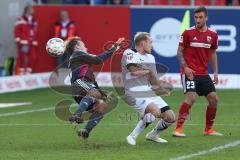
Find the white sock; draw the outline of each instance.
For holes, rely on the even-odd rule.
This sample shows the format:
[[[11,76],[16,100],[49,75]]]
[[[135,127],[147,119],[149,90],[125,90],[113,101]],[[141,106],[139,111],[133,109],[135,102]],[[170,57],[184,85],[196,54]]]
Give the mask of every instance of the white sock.
[[[141,132],[145,129],[146,123],[142,120],[140,120],[137,124],[133,131],[132,131],[130,135],[134,137],[135,138],[137,138]]]
[[[162,119],[160,119],[157,124],[153,130],[155,133],[155,134],[159,134],[160,132],[161,131],[162,131],[168,128],[172,123],[167,122]]]

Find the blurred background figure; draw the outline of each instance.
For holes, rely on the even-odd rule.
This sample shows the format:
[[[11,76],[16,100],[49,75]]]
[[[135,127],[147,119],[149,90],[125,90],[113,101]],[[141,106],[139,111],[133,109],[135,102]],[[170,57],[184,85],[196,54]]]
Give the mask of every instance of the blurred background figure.
[[[234,6],[237,5],[235,6],[240,5],[240,0],[226,0],[226,5],[229,6]]]
[[[69,19],[69,15],[67,11],[66,10],[62,10],[60,13],[60,21],[56,22],[54,28],[54,37],[60,38],[64,40],[65,42],[68,39],[72,37],[77,36],[76,26],[74,22]],[[57,58],[57,64],[59,65],[66,61],[69,57],[68,58],[68,54],[63,54],[63,55]],[[65,64],[63,67],[67,68],[67,66]]]
[[[1,77],[5,76],[5,72],[4,63],[4,59],[3,58],[4,52],[2,48],[2,46],[0,43],[0,77]]]
[[[124,0],[110,0],[110,4],[113,5],[120,5],[124,4]]]
[[[90,4],[90,0],[63,0],[63,3],[66,4]]]
[[[36,61],[36,52],[38,44],[37,31],[37,23],[34,17],[34,9],[32,5],[26,5],[24,9],[22,17],[19,17],[15,25],[14,29],[15,37],[15,41],[17,46],[17,50],[18,54],[15,74],[19,75],[28,74],[32,73],[34,70],[34,65]]]

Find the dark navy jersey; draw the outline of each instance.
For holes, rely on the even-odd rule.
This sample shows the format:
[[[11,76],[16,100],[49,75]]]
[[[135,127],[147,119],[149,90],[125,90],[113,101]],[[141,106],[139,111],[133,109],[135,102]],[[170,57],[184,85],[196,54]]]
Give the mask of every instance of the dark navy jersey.
[[[102,60],[98,57],[94,55],[89,54],[81,51],[77,51],[72,54],[69,61],[69,68],[71,69],[72,73],[71,83],[72,83],[77,79],[84,77],[89,79],[89,81],[94,82],[95,82],[95,77],[94,77],[92,64],[102,64]]]
[[[114,46],[111,50],[105,52],[97,56],[95,55],[89,54],[85,52],[81,51],[74,51],[69,60],[69,67],[71,70],[72,74],[71,83],[72,83],[77,79],[83,78],[83,77],[89,81],[94,83],[96,82],[95,79],[93,72],[94,72],[93,67],[92,65],[95,64],[95,65],[99,65],[103,64],[103,60],[104,61],[108,58],[116,51],[117,47],[118,46]]]

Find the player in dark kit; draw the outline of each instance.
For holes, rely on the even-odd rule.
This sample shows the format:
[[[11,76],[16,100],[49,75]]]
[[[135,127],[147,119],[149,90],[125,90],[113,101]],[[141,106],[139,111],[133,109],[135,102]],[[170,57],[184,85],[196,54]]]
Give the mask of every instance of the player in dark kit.
[[[182,128],[183,124],[189,113],[190,108],[194,103],[197,95],[201,96],[205,96],[208,102],[206,113],[206,124],[204,132],[204,136],[205,135],[221,136],[222,134],[217,132],[213,129],[213,125],[216,114],[218,101],[216,93],[214,84],[218,84],[218,71],[216,50],[218,46],[218,37],[217,33],[206,25],[206,21],[208,20],[208,15],[206,7],[197,7],[194,11],[195,26],[184,31],[181,37],[178,50],[178,56],[181,66],[181,75],[183,88],[185,93],[186,97],[181,106],[179,112],[177,124],[176,128],[173,133],[173,136],[180,137],[185,137],[186,135],[182,132]],[[208,73],[208,63],[210,60],[214,74],[214,80],[211,79]]]
[[[99,55],[93,55],[88,53],[84,43],[79,37],[73,37],[68,40],[66,46],[66,53],[71,54],[69,61],[69,67],[71,70],[72,75],[71,79],[72,91],[73,96],[77,103],[79,104],[77,110],[69,119],[70,122],[74,122],[79,123],[84,122],[81,116],[84,111],[88,111],[92,113],[86,125],[83,129],[77,131],[79,136],[81,136],[84,138],[88,138],[90,131],[99,123],[103,116],[107,108],[107,104],[106,101],[108,97],[104,92],[100,90],[96,81],[93,73],[93,69],[92,64],[100,65],[107,59],[112,56],[114,52],[118,50],[125,38],[119,38],[117,42],[107,51]]]

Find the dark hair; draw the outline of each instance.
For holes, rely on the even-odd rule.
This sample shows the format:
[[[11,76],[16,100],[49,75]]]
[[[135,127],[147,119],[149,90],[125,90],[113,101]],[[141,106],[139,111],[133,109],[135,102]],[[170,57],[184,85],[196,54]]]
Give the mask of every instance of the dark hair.
[[[29,8],[33,7],[33,6],[29,4],[25,6],[23,10],[23,16],[28,12]]]
[[[77,37],[72,37],[67,40],[66,45],[65,51],[66,53],[71,55],[74,51],[74,47],[79,43],[77,42],[81,41],[81,38],[76,36]]]
[[[200,7],[195,8],[194,13],[195,15],[195,13],[204,12],[206,16],[208,15],[208,11],[207,11],[206,7],[202,6],[198,6]]]
[[[134,37],[134,44],[137,45],[142,41],[143,41],[147,40],[150,36],[150,34],[146,32],[137,32]]]

